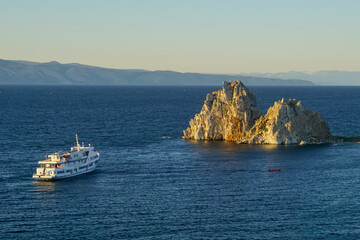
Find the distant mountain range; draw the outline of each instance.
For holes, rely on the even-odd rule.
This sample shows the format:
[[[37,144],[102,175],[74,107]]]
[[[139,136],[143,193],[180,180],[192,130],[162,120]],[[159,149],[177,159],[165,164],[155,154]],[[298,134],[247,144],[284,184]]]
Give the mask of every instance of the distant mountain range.
[[[304,72],[290,71],[292,72],[274,73],[261,73],[243,74],[248,76],[268,78],[287,79],[301,79],[311,81],[318,85],[335,85],[342,86],[340,85],[347,86],[360,86],[360,71],[326,71],[308,72]]]
[[[125,69],[113,69],[77,64],[78,63],[66,64],[62,64],[55,62],[40,63],[24,61],[0,60],[0,84],[35,85],[47,85],[51,84],[56,85],[146,85],[205,85],[221,85],[223,81],[234,81],[239,79],[245,84],[251,86],[309,86],[314,85],[313,81],[294,79],[282,79],[277,77],[273,77],[215,74],[189,73],[183,73],[171,71],[154,71]]]

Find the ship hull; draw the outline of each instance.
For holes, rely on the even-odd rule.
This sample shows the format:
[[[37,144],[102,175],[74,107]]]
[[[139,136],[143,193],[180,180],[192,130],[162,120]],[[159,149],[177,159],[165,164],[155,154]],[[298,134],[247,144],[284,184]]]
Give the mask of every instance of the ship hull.
[[[34,179],[42,181],[51,181],[58,180],[62,179],[69,178],[77,176],[84,174],[89,173],[95,170],[97,168],[95,167],[91,169],[90,169],[75,173],[64,175],[56,175],[50,176],[38,175],[34,174],[33,177]]]

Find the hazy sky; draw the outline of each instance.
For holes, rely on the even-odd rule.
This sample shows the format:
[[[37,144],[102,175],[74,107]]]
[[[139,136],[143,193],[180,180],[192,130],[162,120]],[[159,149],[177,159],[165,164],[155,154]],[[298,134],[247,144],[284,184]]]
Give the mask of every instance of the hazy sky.
[[[360,1],[355,0],[194,0],[26,0],[0,0],[0,58],[44,62],[55,60],[64,63],[78,62],[84,64],[123,69],[134,68],[152,70],[171,70],[185,72],[227,73],[300,71],[335,70],[347,70],[360,71]]]

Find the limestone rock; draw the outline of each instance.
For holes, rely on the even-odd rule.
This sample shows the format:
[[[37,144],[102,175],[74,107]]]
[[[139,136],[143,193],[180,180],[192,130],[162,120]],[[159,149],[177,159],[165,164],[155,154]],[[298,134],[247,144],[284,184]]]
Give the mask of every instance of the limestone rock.
[[[257,108],[256,96],[239,80],[233,82],[223,82],[223,86],[222,89],[209,94],[207,96],[201,111],[190,122],[190,127],[183,131],[185,139],[204,140],[214,140],[237,141],[241,140],[251,128],[255,122],[261,115],[260,111]]]
[[[273,106],[269,108],[267,114],[259,118],[243,140],[239,141],[242,143],[259,144],[303,144],[326,143],[331,141],[330,129],[328,125],[319,114],[304,107],[302,103],[293,99],[289,100],[283,98],[282,100],[275,102]]]

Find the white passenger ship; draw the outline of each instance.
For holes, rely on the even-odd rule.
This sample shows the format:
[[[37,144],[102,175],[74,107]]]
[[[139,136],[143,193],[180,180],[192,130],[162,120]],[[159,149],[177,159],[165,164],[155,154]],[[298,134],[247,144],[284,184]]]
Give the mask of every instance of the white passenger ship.
[[[66,178],[86,173],[93,171],[96,167],[100,156],[98,152],[94,151],[94,147],[89,144],[89,147],[85,147],[83,142],[81,147],[76,133],[76,143],[74,147],[71,147],[71,151],[67,152],[60,151],[50,155],[45,156],[45,160],[42,160],[37,163],[41,166],[36,169],[36,172],[33,176],[33,178],[41,180],[50,180]]]

